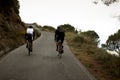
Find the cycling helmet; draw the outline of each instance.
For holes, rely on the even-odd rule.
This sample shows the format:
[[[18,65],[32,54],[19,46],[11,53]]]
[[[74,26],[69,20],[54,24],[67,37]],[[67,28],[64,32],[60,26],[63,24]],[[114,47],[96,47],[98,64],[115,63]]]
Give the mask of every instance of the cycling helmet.
[[[29,26],[29,28],[34,28],[31,26]]]

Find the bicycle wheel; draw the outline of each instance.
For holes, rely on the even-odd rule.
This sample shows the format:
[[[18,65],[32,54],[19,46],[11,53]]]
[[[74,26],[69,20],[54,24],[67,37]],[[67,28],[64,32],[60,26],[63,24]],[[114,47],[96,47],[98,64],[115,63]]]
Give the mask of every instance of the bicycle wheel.
[[[28,54],[30,57],[31,49],[32,49],[32,45],[29,41],[28,44]]]
[[[60,51],[59,53],[59,57],[61,60],[62,57],[62,53]]]
[[[27,46],[28,44],[28,54],[30,57],[30,43],[28,42]]]
[[[62,58],[62,44],[60,42],[58,45],[58,57],[61,58]]]

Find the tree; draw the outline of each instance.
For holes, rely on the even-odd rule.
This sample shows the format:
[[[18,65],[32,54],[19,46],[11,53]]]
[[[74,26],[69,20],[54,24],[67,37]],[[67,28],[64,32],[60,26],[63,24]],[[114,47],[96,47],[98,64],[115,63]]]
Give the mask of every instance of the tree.
[[[53,31],[55,31],[55,28],[51,26],[45,25],[41,28],[44,30]]]
[[[101,44],[102,48],[107,48],[107,45],[105,44]]]
[[[110,47],[111,45],[115,48],[113,50],[117,49],[120,53],[120,30],[117,31],[117,32],[109,36],[106,42],[107,46],[107,47],[111,49]]]
[[[113,3],[115,2],[119,2],[119,0],[99,0],[101,1],[106,5],[108,6]],[[93,3],[96,4],[98,3],[98,0],[94,0]]]
[[[70,32],[75,32],[75,29],[72,25],[68,24],[63,24],[65,25],[61,25],[57,26],[60,27],[64,29],[65,31]]]
[[[85,37],[98,44],[99,42],[99,36],[96,32],[92,30],[87,30],[89,31],[81,32],[80,35],[83,35]]]

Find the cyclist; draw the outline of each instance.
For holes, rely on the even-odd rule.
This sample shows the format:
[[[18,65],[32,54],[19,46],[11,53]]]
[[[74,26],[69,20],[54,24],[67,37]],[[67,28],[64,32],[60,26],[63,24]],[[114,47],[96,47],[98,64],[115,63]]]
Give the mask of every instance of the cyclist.
[[[35,36],[34,30],[32,26],[29,26],[26,31],[25,37],[26,39],[26,45],[27,43],[26,48],[28,47],[28,42],[31,42],[32,46],[31,47],[31,52],[32,50],[33,44],[33,40]]]
[[[57,46],[56,51],[58,51],[58,41],[60,40],[62,44],[62,48],[63,47],[63,43],[65,35],[65,34],[64,30],[60,27],[57,27],[57,30],[55,32],[55,37],[54,38],[56,42],[56,48]],[[63,50],[62,51],[63,53]]]

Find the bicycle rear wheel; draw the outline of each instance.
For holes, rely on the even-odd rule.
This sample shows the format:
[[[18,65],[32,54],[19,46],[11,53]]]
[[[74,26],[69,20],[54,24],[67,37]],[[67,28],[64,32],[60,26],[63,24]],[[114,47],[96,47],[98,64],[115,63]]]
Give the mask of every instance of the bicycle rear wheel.
[[[28,55],[30,56],[32,48],[32,45],[29,41],[28,43]]]
[[[62,50],[62,44],[60,42],[58,45],[58,57],[61,58],[62,58],[62,52],[63,48]]]
[[[62,53],[60,51],[59,53],[59,57],[61,60],[62,57]]]

